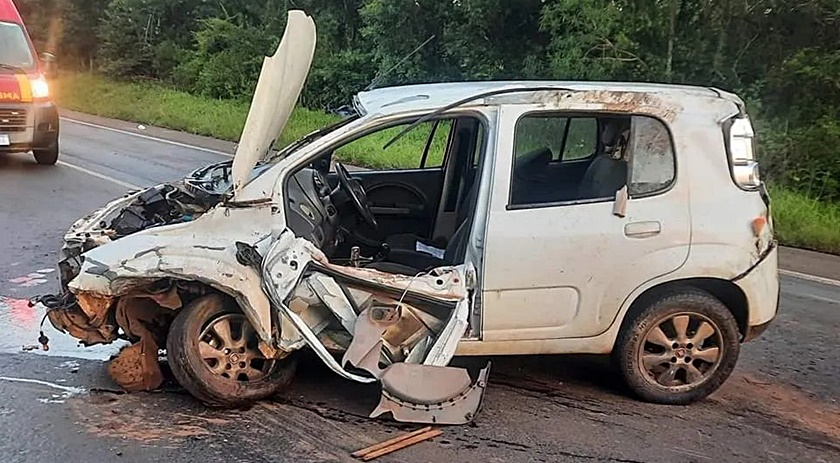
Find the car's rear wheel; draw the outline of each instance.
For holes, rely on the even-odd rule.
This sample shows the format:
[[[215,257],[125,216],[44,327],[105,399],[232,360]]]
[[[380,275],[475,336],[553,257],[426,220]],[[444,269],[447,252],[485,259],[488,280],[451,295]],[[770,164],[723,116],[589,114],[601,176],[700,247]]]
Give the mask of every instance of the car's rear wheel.
[[[194,396],[207,405],[221,407],[235,407],[269,397],[290,383],[295,373],[296,361],[293,357],[280,360],[266,358],[258,348],[258,337],[248,320],[233,301],[218,294],[210,294],[196,300],[181,310],[171,325],[167,340],[167,356],[170,367],[177,381]]]
[[[625,380],[633,392],[646,401],[663,404],[687,404],[703,399],[718,389],[733,371],[739,355],[740,339],[737,322],[726,306],[719,300],[707,292],[693,289],[682,289],[665,294],[634,314],[619,336],[614,353],[619,368]]]
[[[47,148],[43,149],[39,149],[33,150],[34,157],[36,161],[39,165],[53,165],[57,162],[59,154],[59,147],[57,142]]]

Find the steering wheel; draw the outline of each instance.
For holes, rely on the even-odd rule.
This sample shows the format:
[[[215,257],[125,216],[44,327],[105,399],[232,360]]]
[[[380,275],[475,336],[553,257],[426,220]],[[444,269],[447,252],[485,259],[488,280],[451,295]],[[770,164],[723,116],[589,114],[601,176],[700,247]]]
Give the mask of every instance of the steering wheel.
[[[357,211],[366,223],[374,228],[378,228],[378,224],[375,217],[371,211],[364,189],[359,181],[351,178],[348,171],[342,163],[336,162],[335,164],[340,186],[350,198]]]

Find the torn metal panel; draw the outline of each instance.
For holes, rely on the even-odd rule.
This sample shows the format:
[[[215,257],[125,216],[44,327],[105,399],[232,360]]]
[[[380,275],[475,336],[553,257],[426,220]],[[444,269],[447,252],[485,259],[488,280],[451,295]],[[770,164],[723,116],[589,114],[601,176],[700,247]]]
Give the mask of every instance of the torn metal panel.
[[[468,327],[469,305],[469,300],[466,299],[459,301],[456,309],[452,314],[451,319],[447,321],[445,326],[435,342],[432,346],[423,363],[426,365],[447,365],[454,355],[458,345],[463,336],[467,331]]]
[[[371,382],[374,378],[363,377],[346,371],[330,354],[311,325],[285,302],[301,287],[301,276],[311,262],[320,263],[325,261],[323,254],[308,241],[295,237],[291,231],[286,231],[279,236],[271,246],[263,262],[263,285],[273,304],[279,308],[282,314],[329,367],[345,378],[363,382]],[[353,340],[359,347],[349,346],[353,352],[345,360],[353,359],[356,365],[362,362],[380,340],[394,358],[403,358],[411,352],[413,345],[423,341],[432,334],[424,324],[417,310],[395,310],[396,321],[380,333],[370,336],[371,343]],[[456,333],[464,331],[469,304],[465,300],[458,304],[447,325],[455,324],[454,329],[444,330],[444,334],[433,347],[434,357],[424,359],[428,364],[445,365],[454,353],[457,344]],[[437,278],[440,282],[426,283],[427,287],[450,285],[446,291],[433,290],[430,292],[448,295],[439,299],[446,300],[454,294],[466,293],[460,273],[463,269],[453,268],[438,275],[425,278]],[[398,306],[392,297],[381,299],[379,308],[374,301],[369,312],[374,316],[367,318],[383,326],[391,318],[387,315]],[[370,272],[380,281],[381,272],[335,266],[338,273],[347,270],[357,277],[361,274],[353,271],[361,270],[364,276]],[[410,291],[411,277],[393,276],[392,281],[403,287],[404,292]],[[339,312],[346,312],[345,302],[333,300],[332,304],[339,308]],[[354,333],[358,332],[360,322],[357,318]],[[331,296],[338,296],[333,290],[329,290]],[[322,283],[327,280],[311,279]],[[379,359],[374,356],[368,360]]]
[[[458,267],[442,267],[434,269],[430,274],[417,276],[410,276],[388,273],[368,268],[346,267],[319,260],[322,265],[338,273],[381,286],[424,295],[444,300],[459,300],[465,297],[467,292],[462,269]]]
[[[88,346],[99,344],[106,344],[114,341],[118,338],[117,333],[118,328],[113,318],[113,313],[109,311],[105,319],[101,320],[101,324],[93,325],[90,319],[81,309],[76,302],[70,306],[56,309],[51,309],[47,312],[47,316],[50,322],[58,331],[69,334],[80,341],[83,345]]]
[[[314,303],[309,301],[295,293],[295,295],[289,304],[289,308],[309,326],[314,334],[318,335],[322,331],[328,326],[332,319],[331,312],[316,299]],[[305,344],[305,340],[303,336],[287,317],[282,317],[281,321],[280,338],[279,346],[282,350],[291,351],[299,349]]]
[[[320,341],[318,337],[299,315],[286,305],[284,301],[294,289],[302,273],[314,254],[321,253],[304,239],[295,238],[291,231],[286,231],[279,236],[270,247],[263,261],[263,272],[262,285],[272,304],[293,324],[316,354],[331,369],[344,378],[364,383],[374,382],[375,378],[365,377],[348,372],[338,364],[331,354]],[[312,250],[316,253],[308,252]]]
[[[490,362],[481,371],[476,382],[472,383],[467,370],[461,368],[443,367],[402,363],[396,363],[385,369],[381,378],[382,394],[380,402],[370,416],[375,418],[390,411],[395,420],[418,423],[457,425],[469,423],[475,418],[482,404],[490,368]]]
[[[352,342],[342,358],[341,365],[344,366],[348,363],[355,367],[365,370],[375,377],[379,379],[382,373],[381,363],[383,343],[382,337],[388,328],[396,323],[399,319],[399,313],[395,307],[389,308],[376,307],[362,312],[356,321]]]
[[[348,333],[354,333],[356,320],[357,316],[352,304],[334,279],[320,274],[314,274],[306,280],[309,287],[332,312],[339,320]],[[369,292],[366,301],[370,300]]]

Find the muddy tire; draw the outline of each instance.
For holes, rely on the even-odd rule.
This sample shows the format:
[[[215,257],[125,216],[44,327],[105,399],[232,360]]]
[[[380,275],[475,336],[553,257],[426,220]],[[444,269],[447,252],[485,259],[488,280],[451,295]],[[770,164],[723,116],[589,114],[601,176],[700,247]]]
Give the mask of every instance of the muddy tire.
[[[58,141],[48,148],[44,149],[33,150],[33,154],[37,164],[42,165],[53,165],[57,162],[59,154],[59,150]]]
[[[256,334],[234,301],[217,294],[211,294],[197,299],[181,310],[171,325],[167,338],[167,354],[169,366],[178,382],[195,397],[209,406],[229,408],[245,405],[268,397],[278,392],[290,383],[296,371],[296,357],[292,356],[282,360],[264,359],[256,346]]]
[[[703,399],[717,390],[731,374],[739,357],[740,337],[737,322],[726,306],[711,294],[700,290],[685,288],[664,294],[630,316],[619,336],[613,354],[614,359],[624,379],[632,391],[643,400],[654,403],[675,405],[691,403]]]

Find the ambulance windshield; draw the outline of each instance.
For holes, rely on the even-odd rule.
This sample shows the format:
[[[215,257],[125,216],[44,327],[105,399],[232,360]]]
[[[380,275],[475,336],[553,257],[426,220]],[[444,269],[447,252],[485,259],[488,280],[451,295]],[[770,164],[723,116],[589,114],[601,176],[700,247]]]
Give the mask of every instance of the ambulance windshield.
[[[35,65],[35,61],[24,31],[20,25],[12,23],[0,21],[0,44],[4,44],[0,48],[0,66],[7,67],[21,68],[23,70],[31,70]]]

